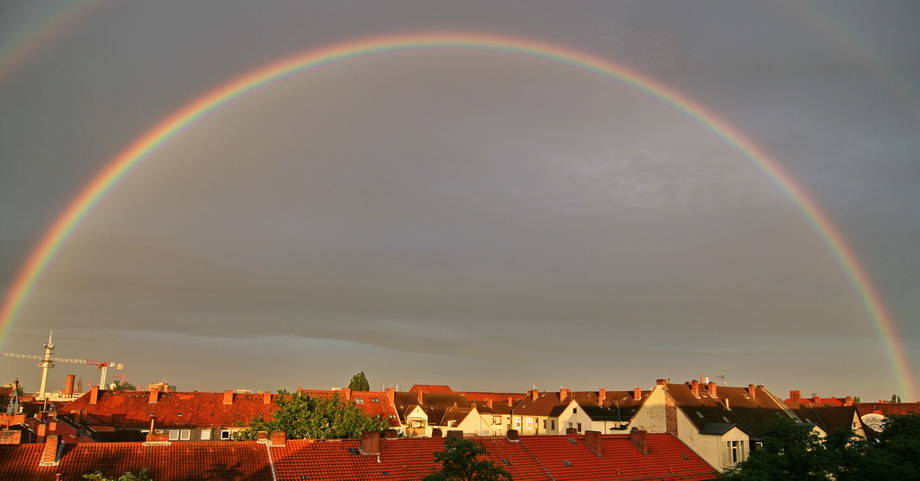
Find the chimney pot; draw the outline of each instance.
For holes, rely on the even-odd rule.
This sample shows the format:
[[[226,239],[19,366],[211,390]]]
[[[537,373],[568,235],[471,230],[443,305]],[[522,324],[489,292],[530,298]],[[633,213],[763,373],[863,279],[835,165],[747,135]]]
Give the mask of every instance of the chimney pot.
[[[797,390],[790,390],[790,401],[795,402],[799,402],[801,398],[801,391]]]
[[[714,382],[709,382],[708,386],[708,390],[711,397],[718,397],[717,384]]]
[[[224,393],[223,400],[223,404],[226,405],[233,405],[234,393],[232,390],[226,390]]]
[[[637,388],[634,388],[633,396],[635,401],[640,401],[642,398],[642,391],[640,387],[635,387]]]

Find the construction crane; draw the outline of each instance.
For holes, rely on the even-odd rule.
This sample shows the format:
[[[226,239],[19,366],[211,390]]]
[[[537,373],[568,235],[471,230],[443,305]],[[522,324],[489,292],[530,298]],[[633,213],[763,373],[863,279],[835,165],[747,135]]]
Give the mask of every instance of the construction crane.
[[[70,359],[56,358],[52,357],[52,353],[55,346],[52,340],[53,330],[49,337],[48,342],[44,344],[45,351],[43,356],[9,353],[0,353],[0,356],[27,359],[32,359],[41,361],[38,365],[42,370],[42,377],[38,399],[45,399],[46,395],[46,384],[49,369],[54,367],[54,362],[58,362],[91,365],[95,365],[101,371],[100,387],[104,389],[107,370],[110,367],[120,370],[124,368],[123,364],[104,361],[99,361],[76,359]]]

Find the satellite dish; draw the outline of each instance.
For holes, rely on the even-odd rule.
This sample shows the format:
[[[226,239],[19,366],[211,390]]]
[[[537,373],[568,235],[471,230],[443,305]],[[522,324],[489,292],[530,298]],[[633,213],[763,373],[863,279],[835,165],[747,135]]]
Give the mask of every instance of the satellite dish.
[[[110,390],[115,390],[116,386],[117,388],[116,382],[115,384],[114,382],[109,385]]]

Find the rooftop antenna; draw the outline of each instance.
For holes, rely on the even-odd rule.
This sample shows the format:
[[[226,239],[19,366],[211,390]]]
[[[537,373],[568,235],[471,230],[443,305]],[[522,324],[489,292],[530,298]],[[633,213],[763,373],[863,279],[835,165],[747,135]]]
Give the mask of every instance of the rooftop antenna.
[[[717,377],[723,380],[722,381],[723,386],[727,386],[725,371],[725,368],[723,367],[721,372],[723,373]]]

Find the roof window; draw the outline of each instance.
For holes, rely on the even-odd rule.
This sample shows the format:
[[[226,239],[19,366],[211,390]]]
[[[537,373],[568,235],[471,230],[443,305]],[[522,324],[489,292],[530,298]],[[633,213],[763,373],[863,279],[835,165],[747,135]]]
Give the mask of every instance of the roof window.
[[[562,463],[567,467],[572,467],[572,463],[568,460],[562,460]]]
[[[503,464],[507,466],[511,466],[511,462],[507,459],[503,458],[502,461]]]
[[[379,398],[371,398],[371,402],[374,403],[380,403]]]
[[[362,398],[358,397],[360,398],[355,398],[355,403],[358,404],[364,404],[365,402],[364,398]]]
[[[702,413],[698,411],[696,411],[696,413],[698,416],[698,417],[702,418],[704,417]]]

